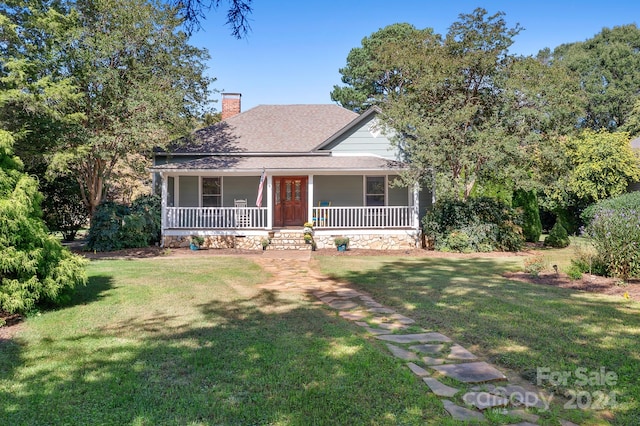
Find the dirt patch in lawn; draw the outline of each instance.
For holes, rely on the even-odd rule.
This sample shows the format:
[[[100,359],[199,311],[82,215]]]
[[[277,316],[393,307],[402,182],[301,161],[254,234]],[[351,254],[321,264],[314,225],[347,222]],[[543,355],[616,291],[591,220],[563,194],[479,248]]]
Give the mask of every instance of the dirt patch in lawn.
[[[619,284],[620,279],[599,276],[587,274],[583,274],[582,278],[578,280],[573,280],[563,273],[540,273],[537,277],[524,272],[510,272],[504,274],[505,277],[514,280],[543,285],[547,285],[575,290],[618,296],[630,299],[636,301],[640,301],[640,280],[636,279],[629,280],[623,285]]]
[[[18,314],[10,314],[6,312],[0,310],[0,323],[5,325],[0,326],[0,346],[4,342],[9,340],[19,331],[22,326],[21,322],[22,320],[22,316]]]

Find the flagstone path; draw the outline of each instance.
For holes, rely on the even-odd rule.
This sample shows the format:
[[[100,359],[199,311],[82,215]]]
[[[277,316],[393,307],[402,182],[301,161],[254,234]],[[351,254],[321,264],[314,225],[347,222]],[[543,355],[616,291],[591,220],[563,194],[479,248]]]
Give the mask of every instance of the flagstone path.
[[[302,292],[313,295],[330,308],[338,311],[339,316],[360,326],[367,332],[384,342],[392,355],[404,361],[409,369],[424,382],[428,390],[442,398],[443,407],[455,420],[485,422],[484,411],[491,408],[498,408],[522,421],[510,426],[538,425],[539,416],[528,410],[532,408],[544,410],[546,398],[542,391],[511,384],[503,373],[494,366],[480,359],[468,350],[437,331],[421,328],[414,320],[380,304],[367,295],[352,289],[319,273],[309,266],[311,252],[281,253],[272,251],[255,260],[267,271],[273,275],[273,280],[260,288],[275,291],[289,291]],[[578,426],[562,419],[563,426]],[[402,331],[411,327],[411,333]]]

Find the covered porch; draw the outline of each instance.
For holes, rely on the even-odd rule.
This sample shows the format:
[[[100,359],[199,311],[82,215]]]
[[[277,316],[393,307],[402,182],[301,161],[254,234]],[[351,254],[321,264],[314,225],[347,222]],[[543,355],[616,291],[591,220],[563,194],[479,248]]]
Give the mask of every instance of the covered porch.
[[[258,191],[260,176],[220,176],[176,174],[162,173],[162,231],[237,231],[255,230],[269,231],[275,229],[297,227],[301,229],[305,222],[312,222],[316,231],[325,230],[417,229],[419,225],[420,194],[417,188],[398,187],[393,184],[398,176],[378,174],[374,176],[361,174],[287,176],[267,174],[262,189],[261,202],[258,206]]]

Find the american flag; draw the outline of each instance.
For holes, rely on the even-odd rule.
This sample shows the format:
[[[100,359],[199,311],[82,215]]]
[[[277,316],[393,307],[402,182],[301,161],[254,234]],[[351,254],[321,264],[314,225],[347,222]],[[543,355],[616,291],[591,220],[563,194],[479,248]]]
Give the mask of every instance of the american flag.
[[[262,201],[263,189],[266,176],[266,172],[265,169],[263,169],[260,180],[259,185],[257,197],[256,204],[257,207],[261,207]]]

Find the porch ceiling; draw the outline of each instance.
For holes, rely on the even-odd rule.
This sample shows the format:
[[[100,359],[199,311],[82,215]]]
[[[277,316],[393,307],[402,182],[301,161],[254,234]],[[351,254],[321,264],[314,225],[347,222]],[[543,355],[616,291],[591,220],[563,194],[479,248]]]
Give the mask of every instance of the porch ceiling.
[[[212,156],[187,162],[159,165],[150,169],[155,172],[208,171],[214,170],[220,172],[252,172],[264,169],[271,170],[322,171],[334,171],[338,170],[351,171],[399,171],[404,168],[404,164],[400,162],[372,156],[269,156],[261,157],[257,156],[245,157]]]

